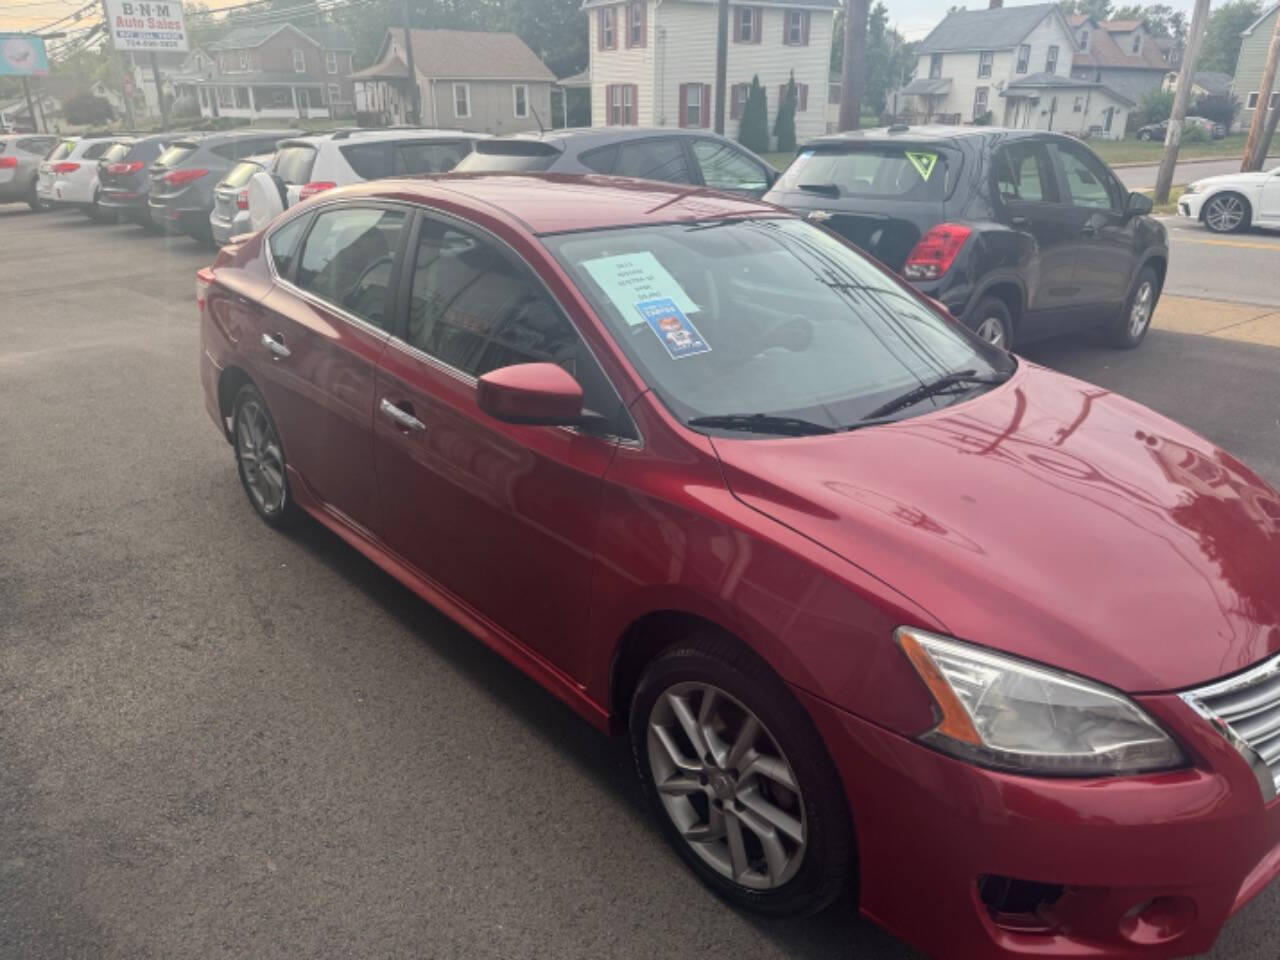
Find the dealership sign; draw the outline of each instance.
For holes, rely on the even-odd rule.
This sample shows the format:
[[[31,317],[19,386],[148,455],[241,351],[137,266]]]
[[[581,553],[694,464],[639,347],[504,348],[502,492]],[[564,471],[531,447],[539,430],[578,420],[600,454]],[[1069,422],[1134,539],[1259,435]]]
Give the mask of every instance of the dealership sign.
[[[50,72],[43,39],[31,35],[11,33],[0,33],[0,76],[45,76]]]
[[[187,52],[189,48],[181,2],[156,2],[133,0],[105,0],[112,41],[117,51],[150,52]]]

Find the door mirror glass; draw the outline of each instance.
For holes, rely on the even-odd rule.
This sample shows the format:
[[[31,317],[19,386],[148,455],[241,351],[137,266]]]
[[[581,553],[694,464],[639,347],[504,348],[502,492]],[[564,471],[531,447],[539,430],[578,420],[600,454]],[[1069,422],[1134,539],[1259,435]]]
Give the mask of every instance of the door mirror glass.
[[[1150,214],[1153,208],[1153,203],[1151,197],[1143,193],[1135,192],[1131,192],[1128,197],[1126,211],[1129,216],[1140,216]]]
[[[542,362],[517,364],[496,369],[481,376],[477,382],[477,402],[480,409],[493,418],[508,423],[551,426],[580,424],[583,419],[583,389],[570,374],[555,364]]]

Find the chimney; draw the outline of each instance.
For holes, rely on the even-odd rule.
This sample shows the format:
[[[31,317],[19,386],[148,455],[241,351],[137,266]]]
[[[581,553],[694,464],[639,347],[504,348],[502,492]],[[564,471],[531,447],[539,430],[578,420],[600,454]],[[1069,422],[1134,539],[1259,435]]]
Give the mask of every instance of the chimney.
[[[998,9],[1003,7],[1003,0],[989,0],[989,9]]]

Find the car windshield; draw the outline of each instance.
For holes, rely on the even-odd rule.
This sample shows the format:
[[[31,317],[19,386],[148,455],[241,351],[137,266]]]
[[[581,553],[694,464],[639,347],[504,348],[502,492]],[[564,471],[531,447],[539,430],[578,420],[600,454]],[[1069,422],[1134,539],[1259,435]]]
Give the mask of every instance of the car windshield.
[[[222,181],[220,185],[224,187],[241,187],[247,184],[254,174],[262,170],[262,166],[258,162],[249,160],[244,160],[237,163]]]
[[[870,145],[853,148],[802,150],[780,178],[777,189],[825,192],[832,195],[877,197],[913,201],[941,201],[945,195],[950,163],[946,152],[927,147]]]
[[[995,379],[1013,369],[1008,355],[989,349],[932,310],[902,281],[821,229],[795,219],[743,219],[694,224],[665,224],[549,236],[543,241],[571,274],[615,339],[662,400],[681,420],[749,414],[797,418],[833,428],[848,427],[913,390],[953,375]],[[955,402],[958,393],[952,391],[908,405],[903,416]]]
[[[180,143],[169,146],[157,159],[155,164],[159,166],[171,167],[180,163],[197,149],[194,144],[186,143]]]
[[[68,140],[64,140],[57,145],[47,158],[48,161],[56,161],[61,160],[69,156],[74,149],[76,141]]]

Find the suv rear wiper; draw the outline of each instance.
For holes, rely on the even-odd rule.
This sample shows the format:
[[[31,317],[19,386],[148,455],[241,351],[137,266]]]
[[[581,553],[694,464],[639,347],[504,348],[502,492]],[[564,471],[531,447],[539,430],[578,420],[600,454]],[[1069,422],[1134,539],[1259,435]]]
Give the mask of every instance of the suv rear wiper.
[[[979,375],[976,370],[969,369],[950,374],[921,385],[885,403],[873,410],[864,417],[864,421],[878,419],[913,405],[930,397],[953,390],[959,386],[991,384],[995,385],[1005,382],[1011,374]]]
[[[696,417],[688,421],[689,426],[793,436],[828,434],[837,432],[836,428],[803,419],[759,413],[752,414],[735,414],[713,415]]]
[[[841,192],[838,184],[834,183],[806,183],[797,185],[800,190],[827,195],[833,197],[839,197]]]

